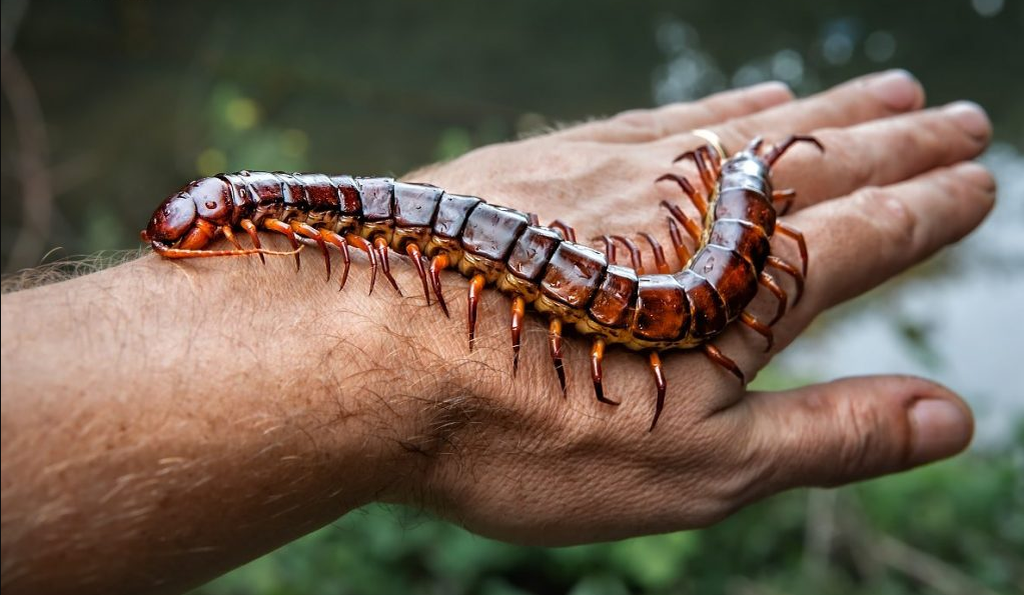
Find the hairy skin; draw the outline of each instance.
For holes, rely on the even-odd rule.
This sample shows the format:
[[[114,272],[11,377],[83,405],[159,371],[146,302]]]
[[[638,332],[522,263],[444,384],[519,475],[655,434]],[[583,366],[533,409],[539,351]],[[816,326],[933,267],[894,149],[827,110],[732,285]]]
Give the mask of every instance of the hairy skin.
[[[466,350],[464,280],[446,277],[451,320],[423,304],[412,268],[396,262],[392,269],[410,297],[400,298],[384,285],[366,297],[367,269],[358,257],[345,292],[324,283],[318,255],[306,250],[298,275],[289,259],[211,259],[171,262],[153,256],[73,280],[2,296],[2,586],[5,592],[180,592],[300,536],[367,502],[382,501],[420,505],[485,535],[516,542],[555,545],[595,541],[704,526],[757,499],[794,486],[833,485],[902,470],[952,455],[970,443],[971,412],[955,394],[926,380],[904,377],[853,378],[776,393],[750,393],[699,354],[680,352],[663,357],[669,388],[666,409],[655,433],[646,432],[653,409],[653,382],[642,358],[612,350],[606,362],[607,392],[624,404],[614,409],[593,400],[582,341],[566,340],[570,398],[562,400],[546,350],[544,327],[533,316],[527,321],[519,378],[511,379],[507,299],[487,291],[474,353]],[[812,254],[805,299],[776,326],[776,348],[766,354],[759,336],[735,327],[717,343],[751,375],[795,338],[819,312],[866,291],[972,231],[991,208],[995,190],[989,172],[970,162],[988,143],[991,129],[983,112],[969,103],[922,111],[923,93],[914,79],[898,71],[857,80],[814,97],[795,101],[782,85],[770,84],[653,110],[635,111],[524,141],[492,146],[406,177],[577,224],[581,236],[663,229],[657,201],[680,198],[672,184],[653,184],[675,155],[700,143],[688,130],[712,128],[731,149],[760,133],[772,141],[790,133],[814,133],[829,148],[825,157],[800,149],[779,164],[775,186],[798,188],[798,201],[787,219],[806,233]]]

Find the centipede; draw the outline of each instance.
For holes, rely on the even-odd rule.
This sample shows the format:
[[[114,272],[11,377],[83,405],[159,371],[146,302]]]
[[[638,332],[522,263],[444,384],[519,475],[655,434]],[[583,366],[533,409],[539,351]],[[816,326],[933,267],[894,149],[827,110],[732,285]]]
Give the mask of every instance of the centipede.
[[[442,271],[453,268],[469,279],[467,297],[468,350],[473,351],[481,295],[490,286],[509,296],[513,377],[518,373],[523,331],[528,310],[547,320],[548,349],[563,397],[568,395],[563,350],[563,332],[570,328],[592,341],[589,360],[595,399],[613,407],[620,403],[605,395],[603,365],[606,349],[613,344],[646,355],[656,388],[655,408],[649,431],[655,429],[665,404],[666,384],[661,355],[670,350],[698,350],[745,385],[744,371],[711,342],[734,324],[743,324],[762,336],[769,351],[773,342],[772,327],[801,297],[808,266],[807,244],[801,231],[778,219],[793,204],[795,190],[773,190],[771,175],[775,163],[794,145],[807,142],[823,152],[824,146],[811,135],[792,135],[769,148],[759,136],[731,157],[713,141],[679,155],[656,182],[672,182],[692,204],[698,216],[689,216],[677,201],[660,201],[668,234],[681,267],[673,271],[658,240],[651,233],[639,232],[654,256],[653,272],[644,267],[642,251],[635,239],[618,234],[593,237],[596,248],[577,241],[575,229],[560,219],[542,226],[537,215],[487,202],[479,197],[449,192],[430,184],[406,182],[386,177],[245,171],[200,178],[163,200],[140,237],[158,254],[169,259],[240,256],[294,255],[297,270],[302,265],[298,254],[306,245],[322,252],[328,281],[333,278],[331,251],[341,252],[340,290],[346,286],[352,261],[350,250],[364,253],[370,270],[368,291],[372,294],[379,273],[398,294],[403,294],[391,271],[391,254],[407,257],[417,271],[426,305],[437,304],[445,316],[451,317],[442,286]],[[762,286],[778,302],[772,317],[765,321],[747,310]],[[801,260],[799,267],[773,253],[771,241],[775,235],[788,236],[796,245]],[[290,244],[292,250],[272,250],[262,247],[261,233],[281,234]],[[675,170],[677,163],[689,160],[696,167],[697,183]],[[792,300],[773,273],[789,275],[794,294]],[[617,249],[629,253],[629,266],[617,264]],[[209,248],[221,237],[231,248]],[[247,235],[252,247],[241,245]]]

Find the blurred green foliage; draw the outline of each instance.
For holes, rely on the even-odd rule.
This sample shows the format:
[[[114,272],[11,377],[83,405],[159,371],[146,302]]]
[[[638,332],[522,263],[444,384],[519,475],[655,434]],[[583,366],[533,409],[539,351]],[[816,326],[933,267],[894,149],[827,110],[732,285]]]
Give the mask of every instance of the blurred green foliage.
[[[375,505],[353,512],[335,523],[243,567],[195,591],[201,595],[276,595],[331,593],[432,593],[506,595],[525,593],[570,593],[574,595],[633,593],[677,593],[873,595],[1021,593],[1024,585],[1024,424],[1011,448],[999,453],[973,453],[907,473],[836,490],[797,490],[754,505],[711,528],[599,544],[562,548],[522,547],[485,539],[408,509]]]

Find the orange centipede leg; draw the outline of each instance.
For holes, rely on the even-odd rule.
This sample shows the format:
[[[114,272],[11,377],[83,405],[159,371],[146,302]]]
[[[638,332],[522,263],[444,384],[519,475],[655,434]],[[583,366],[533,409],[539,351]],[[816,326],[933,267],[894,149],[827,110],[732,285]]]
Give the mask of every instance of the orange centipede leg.
[[[740,314],[740,319],[742,323],[761,335],[766,339],[767,344],[765,352],[770,351],[774,344],[773,333],[769,327],[752,315],[745,311]]]
[[[525,299],[521,296],[517,295],[513,300],[511,310],[511,320],[510,325],[513,350],[513,375],[516,376],[518,371],[522,328],[525,315]]]
[[[238,250],[244,250],[237,238],[234,234],[230,226],[226,225],[220,227],[220,231],[231,244]]]
[[[804,277],[796,267],[776,256],[771,255],[766,259],[766,264],[782,271],[790,275],[793,279],[796,286],[797,294],[792,301],[794,306],[799,302],[803,294],[804,286]]]
[[[473,351],[475,340],[475,330],[477,319],[477,312],[479,303],[486,281],[485,277],[481,274],[475,274],[470,281],[467,293],[468,297],[468,322],[469,350]]]
[[[303,222],[292,221],[291,225],[293,230],[300,235],[316,242],[320,249],[325,262],[326,274],[327,281],[330,281],[331,271],[331,265],[330,254],[320,230]]]
[[[396,281],[390,272],[389,253],[388,241],[382,236],[376,236],[373,242],[374,247],[378,254],[381,265],[381,270],[385,277],[400,296],[403,296],[402,292],[398,286]]]
[[[442,288],[440,273],[449,266],[450,260],[447,254],[442,252],[434,256],[430,263],[429,270],[432,287],[436,298],[445,316],[451,318],[445,301]]]
[[[734,361],[724,355],[714,346],[709,343],[702,344],[702,350],[708,358],[717,364],[723,367],[738,378],[742,384],[745,384],[745,377],[742,371]]]
[[[700,244],[703,229],[691,219],[685,215],[679,206],[663,200],[660,205],[668,209],[672,216],[684,227],[695,243]]]
[[[668,217],[666,220],[668,224],[669,234],[678,259],[681,267],[685,267],[692,257],[692,254],[689,249],[685,244],[682,238],[681,232],[674,218]]]
[[[678,156],[674,161],[674,163],[687,158],[691,158],[696,165],[700,179],[705,187],[705,191],[709,193],[713,191],[715,187],[715,181],[712,173],[708,168],[702,156],[701,149],[688,151]]]
[[[286,223],[277,219],[271,218],[263,220],[263,224],[266,229],[280,233],[288,239],[293,249],[296,250],[295,255],[296,271],[300,270],[301,262],[300,257],[298,252],[299,246],[298,240],[292,228]]]
[[[782,317],[785,313],[787,307],[788,301],[787,295],[777,283],[773,276],[763,270],[759,276],[759,283],[768,289],[776,298],[778,302],[778,306],[774,318],[769,322],[769,326],[774,326]]]
[[[604,394],[603,387],[603,372],[602,365],[605,348],[605,340],[598,338],[594,340],[591,351],[591,373],[597,400],[603,403],[616,406],[620,403],[607,398]]]
[[[257,231],[256,225],[249,219],[243,219],[238,223],[248,234],[255,249],[261,249],[261,243]],[[260,251],[259,256],[262,263],[265,265],[266,261],[264,254]]]
[[[649,431],[653,431],[663,410],[666,392],[666,383],[659,354],[655,351],[649,352],[649,363],[655,380],[657,391],[657,396],[655,412]]]
[[[413,242],[409,242],[406,246],[406,252],[408,256],[412,261],[420,278],[425,299],[428,307],[431,303],[429,288],[422,254],[418,245]]]
[[[350,256],[348,250],[348,245],[342,236],[332,231],[325,229],[319,229],[321,237],[328,243],[338,248],[342,255],[343,261],[343,271],[340,279],[339,288],[339,292],[343,289],[346,283],[349,273],[351,262]]]
[[[376,254],[371,245],[363,237],[350,233],[345,236],[345,241],[352,246],[365,252],[369,261],[371,272],[368,295],[372,294],[377,276],[378,263]]]
[[[789,212],[790,208],[792,207],[793,201],[796,195],[796,191],[793,189],[783,189],[781,190],[777,190],[772,193],[772,198],[773,202],[783,201],[783,205],[777,210],[777,214],[781,216]]]
[[[693,187],[686,177],[672,173],[667,173],[656,179],[656,182],[668,180],[676,182],[699,211],[701,217],[706,217],[708,206],[706,198]]]
[[[782,222],[777,222],[776,227],[776,231],[793,239],[797,243],[802,263],[802,275],[806,277],[808,265],[808,251],[805,238],[802,232],[791,226]]]
[[[567,387],[562,352],[562,324],[560,319],[552,318],[549,324],[549,350],[554,366],[563,394],[563,398],[567,398]]]
[[[603,243],[604,251],[608,264],[616,264],[616,246],[611,237],[607,235],[604,235],[599,238]]]
[[[642,260],[642,255],[637,245],[631,239],[621,236],[616,235],[610,237],[615,241],[622,243],[627,249],[630,255],[631,263],[633,268],[638,275],[644,274],[644,268]]]
[[[658,272],[662,274],[668,274],[670,270],[666,260],[663,248],[652,235],[646,232],[641,232],[641,235],[647,240],[651,247],[653,252]]]
[[[574,228],[566,223],[556,218],[548,227],[558,230],[561,232],[564,238],[571,242],[576,242],[576,232]]]

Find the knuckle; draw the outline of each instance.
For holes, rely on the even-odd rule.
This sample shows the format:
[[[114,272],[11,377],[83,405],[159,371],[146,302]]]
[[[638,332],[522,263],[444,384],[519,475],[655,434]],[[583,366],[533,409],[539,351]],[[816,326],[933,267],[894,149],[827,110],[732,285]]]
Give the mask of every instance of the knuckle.
[[[867,186],[856,192],[855,197],[862,212],[871,214],[869,220],[874,227],[883,237],[884,241],[898,249],[905,250],[917,245],[917,232],[918,224],[917,217],[898,196],[889,190],[873,186]]]

